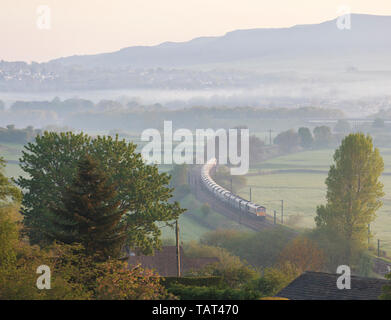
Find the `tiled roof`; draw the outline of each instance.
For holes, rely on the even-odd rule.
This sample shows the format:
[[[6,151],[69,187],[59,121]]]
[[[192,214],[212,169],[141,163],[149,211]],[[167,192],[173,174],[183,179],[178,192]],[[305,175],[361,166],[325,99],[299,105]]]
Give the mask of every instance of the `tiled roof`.
[[[338,274],[334,274],[317,272],[305,272],[293,281],[286,287],[279,292],[276,296],[286,298],[293,300],[377,300],[381,294],[382,288],[385,284],[390,284],[389,280],[351,276],[351,289],[338,289],[337,284],[337,279],[342,275]]]
[[[177,269],[176,246],[165,246],[160,250],[155,250],[154,255],[149,256],[143,255],[136,251],[134,255],[130,255],[127,260],[129,268],[140,263],[143,268],[156,270],[159,275],[164,276],[177,276]],[[219,261],[217,258],[189,258],[185,256],[182,247],[180,247],[181,267],[182,275],[190,271],[195,271],[200,269],[211,263],[215,263]]]

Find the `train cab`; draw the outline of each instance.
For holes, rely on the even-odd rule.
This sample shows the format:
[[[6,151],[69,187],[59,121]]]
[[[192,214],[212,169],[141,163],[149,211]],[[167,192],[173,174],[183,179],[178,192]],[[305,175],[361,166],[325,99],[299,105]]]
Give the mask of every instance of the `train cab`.
[[[266,217],[266,208],[262,206],[258,206],[256,209],[256,215],[262,217]]]

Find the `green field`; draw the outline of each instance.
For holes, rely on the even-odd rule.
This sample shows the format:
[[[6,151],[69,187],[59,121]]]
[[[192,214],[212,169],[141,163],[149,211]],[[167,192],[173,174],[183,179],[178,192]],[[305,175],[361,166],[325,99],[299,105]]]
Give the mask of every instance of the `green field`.
[[[1,157],[7,161],[6,166],[5,173],[7,177],[16,177],[23,174],[23,172],[20,168],[18,162],[18,160],[21,156],[21,151],[23,148],[23,146],[19,144],[5,143],[0,143],[0,157]]]
[[[284,222],[299,228],[313,228],[317,205],[325,203],[326,188],[325,181],[329,167],[332,162],[333,149],[301,152],[275,158],[260,164],[251,169],[247,177],[247,186],[240,190],[239,194],[248,199],[250,186],[252,190],[252,200],[266,206],[269,215],[273,215],[273,211],[276,210],[278,219],[281,215],[281,199],[284,199]],[[384,174],[381,179],[384,184],[385,197],[383,199],[384,205],[378,212],[376,220],[372,223],[371,227],[374,234],[373,245],[377,239],[381,239],[381,247],[391,253],[391,149],[380,149],[385,165]],[[260,172],[269,174],[260,174]]]

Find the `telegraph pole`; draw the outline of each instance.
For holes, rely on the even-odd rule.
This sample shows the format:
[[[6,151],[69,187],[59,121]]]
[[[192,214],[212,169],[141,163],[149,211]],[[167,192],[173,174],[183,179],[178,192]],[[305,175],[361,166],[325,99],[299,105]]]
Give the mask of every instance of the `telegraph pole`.
[[[200,183],[198,179],[198,177],[199,176],[195,177],[195,189],[196,197],[198,197],[199,193]]]
[[[177,266],[177,277],[179,278],[181,275],[181,266],[180,249],[179,232],[179,228],[178,221],[177,219],[175,224],[176,232],[176,248]]]
[[[377,248],[378,253],[377,254],[379,258],[380,256],[380,239],[378,239],[378,243]]]

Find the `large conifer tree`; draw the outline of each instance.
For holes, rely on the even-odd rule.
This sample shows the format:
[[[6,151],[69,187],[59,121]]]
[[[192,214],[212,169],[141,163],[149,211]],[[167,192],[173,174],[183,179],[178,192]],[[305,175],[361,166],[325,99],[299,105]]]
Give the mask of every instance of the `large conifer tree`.
[[[55,218],[52,222],[53,229],[49,233],[49,237],[69,244],[77,242],[83,244],[86,249],[87,254],[91,255],[96,254],[102,259],[106,259],[110,256],[118,256],[125,239],[124,226],[121,219],[126,210],[120,208],[120,202],[117,198],[116,187],[108,182],[108,178],[104,172],[100,167],[98,162],[86,154],[79,162],[78,165],[76,178],[71,186],[66,189],[62,200],[62,204],[56,205],[51,208]]]

